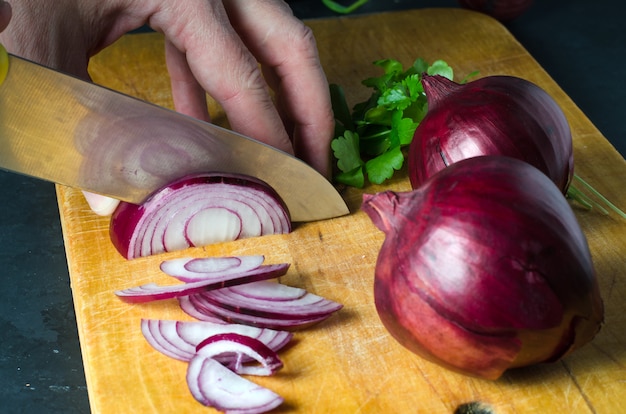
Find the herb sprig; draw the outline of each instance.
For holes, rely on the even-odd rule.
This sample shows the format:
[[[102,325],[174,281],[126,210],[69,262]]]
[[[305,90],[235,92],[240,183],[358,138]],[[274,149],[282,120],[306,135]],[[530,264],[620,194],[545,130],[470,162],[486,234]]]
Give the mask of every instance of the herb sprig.
[[[384,70],[382,75],[365,79],[362,84],[373,89],[371,96],[366,100],[355,105],[351,112],[342,89],[339,85],[331,85],[331,96],[335,118],[335,137],[330,145],[337,161],[338,172],[334,177],[335,181],[351,186],[362,188],[367,180],[372,183],[379,184],[392,177],[395,171],[401,169],[404,162],[403,150],[411,141],[417,127],[427,112],[427,102],[421,82],[422,74],[440,75],[453,80],[453,70],[445,61],[438,60],[429,65],[423,58],[418,58],[407,71],[399,61],[392,59],[379,60],[373,63]]]

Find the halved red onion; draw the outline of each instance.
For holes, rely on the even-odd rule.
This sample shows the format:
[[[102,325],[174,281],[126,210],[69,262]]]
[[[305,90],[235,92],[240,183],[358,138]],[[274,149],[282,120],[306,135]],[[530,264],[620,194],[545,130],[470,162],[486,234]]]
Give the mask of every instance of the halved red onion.
[[[264,256],[260,255],[254,255],[252,256],[216,257],[190,258],[182,258],[166,260],[161,263],[160,268],[163,272],[184,282],[192,282],[214,277],[215,273],[251,271],[261,266],[264,260]]]
[[[129,259],[214,243],[264,235],[286,233],[291,232],[291,221],[287,207],[278,194],[266,183],[255,178],[236,174],[209,173],[185,177],[159,190],[141,205],[122,202],[112,216],[110,226],[110,236],[114,245],[123,256]]]
[[[213,278],[208,278],[194,282],[172,285],[163,286],[152,283],[117,291],[114,293],[124,301],[134,303],[173,298],[192,294],[213,289],[217,289],[234,285],[269,279],[281,276],[285,274],[290,266],[286,263],[281,264],[263,265],[248,271],[216,274]]]
[[[202,404],[227,413],[238,414],[253,414],[267,412],[279,406],[284,401],[282,397],[274,392],[242,377],[212,358],[201,355],[196,355],[191,360],[188,366],[186,378],[189,389],[194,398]]]
[[[196,347],[207,338],[220,334],[236,334],[256,339],[274,351],[278,351],[288,343],[294,335],[290,332],[261,328],[238,324],[216,323],[200,321],[184,321],[149,319],[141,319],[141,330],[148,343],[160,352],[172,358],[188,362],[196,353]],[[230,363],[233,358],[226,358],[219,361]]]
[[[261,341],[253,337],[231,332],[227,332],[210,336],[199,343],[196,348],[196,353],[203,356],[216,359],[220,357],[228,359],[227,367],[236,373],[247,375],[268,376],[273,374],[282,368],[283,364],[276,352]],[[262,365],[244,365],[248,360],[253,360]]]
[[[342,308],[342,305],[308,292],[299,298],[285,301],[281,299],[280,292],[289,292],[289,287],[278,283],[274,283],[276,289],[273,296],[267,296],[262,299],[256,298],[244,299],[240,293],[227,292],[223,294],[219,294],[217,299],[201,293],[190,295],[186,299],[181,298],[181,308],[199,319],[219,317],[230,323],[238,323],[273,329],[300,329],[322,321],[330,317],[332,313]],[[271,291],[271,285],[264,285],[261,290]],[[248,287],[253,291],[255,283]]]

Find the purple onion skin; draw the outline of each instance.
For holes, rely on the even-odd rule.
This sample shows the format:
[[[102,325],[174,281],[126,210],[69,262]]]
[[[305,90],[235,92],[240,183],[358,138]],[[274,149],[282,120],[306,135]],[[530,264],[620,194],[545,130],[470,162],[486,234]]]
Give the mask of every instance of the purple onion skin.
[[[362,208],[386,235],[376,266],[374,292],[376,308],[383,324],[396,340],[413,352],[455,371],[487,379],[498,379],[506,369],[557,360],[590,341],[600,329],[604,311],[587,242],[565,197],[547,177],[529,164],[509,157],[483,156],[460,161],[432,177],[417,190],[403,193],[385,192],[365,196]]]
[[[497,19],[503,22],[508,22],[518,17],[526,11],[530,7],[534,0],[459,0],[458,3],[462,6],[466,8],[482,12],[488,14]]]
[[[551,96],[533,83],[520,78],[508,76],[490,76],[465,84],[459,84],[440,76],[424,76],[422,81],[428,101],[429,111],[417,129],[409,149],[408,166],[410,180],[413,188],[417,188],[427,179],[447,166],[463,159],[483,155],[502,155],[520,159],[534,166],[546,174],[565,194],[574,173],[573,147],[570,127],[563,112]]]

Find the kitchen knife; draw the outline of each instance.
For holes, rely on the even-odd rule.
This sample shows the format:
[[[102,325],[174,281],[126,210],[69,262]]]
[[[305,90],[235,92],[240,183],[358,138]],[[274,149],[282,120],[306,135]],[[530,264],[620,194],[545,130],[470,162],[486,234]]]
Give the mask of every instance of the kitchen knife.
[[[138,204],[159,188],[185,175],[202,172],[240,173],[256,177],[270,184],[284,200],[294,221],[313,221],[349,214],[346,203],[328,180],[301,160],[265,144],[223,128],[178,113],[53,70],[10,54],[0,44],[0,168]]]

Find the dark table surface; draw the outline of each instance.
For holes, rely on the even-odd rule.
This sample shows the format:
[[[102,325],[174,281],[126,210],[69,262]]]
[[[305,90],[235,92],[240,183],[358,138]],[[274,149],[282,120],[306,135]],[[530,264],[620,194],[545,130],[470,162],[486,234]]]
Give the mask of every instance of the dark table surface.
[[[0,188],[5,196],[0,208],[0,235],[3,247],[0,251],[0,267],[3,277],[0,293],[0,330],[2,337],[0,352],[0,413],[89,413],[89,406],[56,199],[54,185],[0,171]],[[626,156],[626,84],[626,32],[621,11],[626,8],[623,0],[608,0],[598,3],[585,0],[536,0],[535,4],[521,17],[507,24],[512,33],[559,84],[622,155]],[[456,1],[385,0],[371,0],[357,13],[376,13],[382,11],[429,7],[457,7]],[[296,15],[302,18],[330,17],[334,14],[323,7],[320,0],[295,0],[290,3]]]

